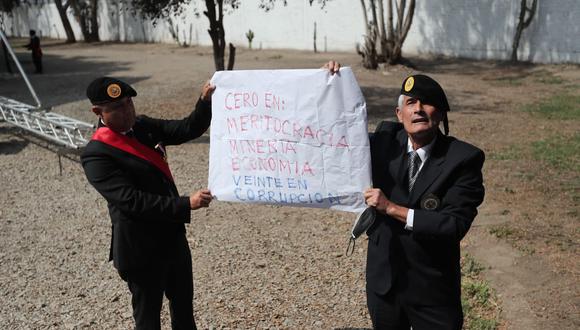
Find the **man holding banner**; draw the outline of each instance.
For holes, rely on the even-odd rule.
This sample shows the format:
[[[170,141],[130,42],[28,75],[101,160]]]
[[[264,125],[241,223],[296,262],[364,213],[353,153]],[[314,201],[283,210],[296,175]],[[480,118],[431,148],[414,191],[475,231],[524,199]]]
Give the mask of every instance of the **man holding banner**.
[[[193,112],[183,120],[164,120],[135,115],[135,110],[132,99],[138,94],[130,85],[116,78],[102,77],[94,80],[87,88],[87,96],[92,104],[92,111],[99,119],[98,128],[82,154],[81,161],[89,182],[107,201],[112,224],[112,234],[109,260],[112,260],[121,278],[126,281],[132,296],[133,315],[137,329],[160,329],[160,315],[164,293],[170,303],[172,329],[196,329],[193,313],[193,289],[192,262],[184,224],[190,222],[192,210],[208,206],[212,199],[210,191],[206,189],[199,190],[190,196],[179,195],[166,159],[165,146],[181,144],[201,136],[208,128],[211,118],[211,96],[215,88],[208,83],[204,87]]]
[[[377,218],[367,232],[369,238],[366,274],[368,308],[375,329],[427,330],[436,329],[462,329],[463,316],[460,298],[460,241],[468,231],[484,198],[482,171],[484,153],[478,148],[449,136],[447,114],[450,109],[444,91],[436,81],[426,75],[415,75],[406,78],[402,85],[396,114],[400,123],[382,122],[371,137],[372,176],[374,187],[365,191],[364,196],[368,205],[376,209]],[[444,125],[444,135],[438,128],[442,121]]]

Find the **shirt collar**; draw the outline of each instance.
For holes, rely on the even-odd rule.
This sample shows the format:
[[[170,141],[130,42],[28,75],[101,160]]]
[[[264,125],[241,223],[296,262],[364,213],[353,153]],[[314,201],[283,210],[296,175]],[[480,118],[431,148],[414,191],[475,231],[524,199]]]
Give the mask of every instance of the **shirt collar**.
[[[125,135],[129,134],[128,133],[133,131],[132,127],[130,130],[124,132],[120,132],[120,134]],[[101,124],[102,124],[103,127],[107,127],[105,123],[104,123],[102,119],[99,119]]]
[[[424,162],[428,159],[430,155],[434,145],[437,139],[437,137],[435,137],[429,144],[422,147],[416,150],[422,162]],[[407,153],[411,153],[413,151],[412,144],[410,140],[410,138],[408,138],[407,147]]]

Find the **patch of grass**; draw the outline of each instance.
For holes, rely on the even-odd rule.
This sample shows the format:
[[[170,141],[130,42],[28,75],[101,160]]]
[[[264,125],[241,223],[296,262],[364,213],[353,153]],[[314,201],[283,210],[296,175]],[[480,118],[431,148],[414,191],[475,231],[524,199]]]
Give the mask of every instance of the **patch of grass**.
[[[580,119],[580,95],[562,94],[558,94],[538,104],[526,105],[521,109],[549,119]]]
[[[478,276],[483,269],[486,269],[482,265],[478,263],[475,259],[468,254],[467,253],[464,257],[462,265],[462,273],[466,276]]]
[[[504,239],[509,238],[514,236],[514,230],[510,228],[506,225],[502,224],[501,225],[497,225],[493,226],[489,229],[489,233],[497,237],[497,238]]]
[[[462,294],[461,301],[465,317],[464,328],[468,330],[493,330],[497,329],[500,323],[499,319],[500,309],[497,303],[497,299],[495,293],[488,283],[481,278],[480,272],[485,268],[469,255],[465,255],[462,259],[461,265],[462,267]]]
[[[513,246],[524,254],[531,255],[535,253],[535,249],[529,244],[522,240],[524,237],[521,231],[517,231],[506,224],[498,224],[500,225],[490,226],[489,233],[495,236],[499,239],[503,239],[509,242]]]
[[[466,329],[479,330],[493,330],[497,329],[499,324],[496,320],[480,319],[474,319],[467,327]]]
[[[490,158],[488,159],[499,160],[512,160],[519,159],[521,156],[522,152],[521,148],[515,145],[511,145],[506,148],[496,153],[489,153],[488,157]]]
[[[535,179],[536,177],[536,175],[532,173],[526,172],[518,172],[514,173],[515,177],[527,181],[531,181]]]
[[[491,294],[491,290],[489,286],[485,281],[480,281],[475,280],[471,281],[467,281],[463,287],[464,292],[465,290],[465,295],[479,304],[486,304],[489,299]]]
[[[565,80],[559,77],[555,76],[549,76],[545,77],[541,77],[535,80],[541,83],[548,84],[561,84],[565,82]]]
[[[525,77],[521,76],[501,76],[491,80],[492,85],[503,87],[507,87],[510,86],[512,87],[519,86],[523,85],[523,81]]]
[[[579,90],[580,88],[580,84],[568,84],[564,86],[565,89],[570,90]]]
[[[545,162],[557,169],[576,171],[576,173],[580,172],[580,133],[576,133],[572,138],[567,138],[563,136],[556,136],[546,139],[538,141],[532,143],[532,153],[534,158]]]
[[[553,73],[546,71],[540,71],[534,74],[535,78],[535,81],[538,82],[545,84],[553,84],[551,85],[557,84],[561,84],[565,82],[565,80],[560,77],[556,76],[553,75]]]

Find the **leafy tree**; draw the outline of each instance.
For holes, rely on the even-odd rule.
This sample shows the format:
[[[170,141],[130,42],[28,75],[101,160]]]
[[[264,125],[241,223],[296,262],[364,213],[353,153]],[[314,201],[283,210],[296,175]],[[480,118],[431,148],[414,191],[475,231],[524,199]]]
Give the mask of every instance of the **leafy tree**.
[[[22,2],[21,0],[0,0],[0,12],[10,13],[15,8],[19,6]]]
[[[71,25],[67,15],[66,13],[69,7],[70,7],[71,1],[69,0],[64,2],[64,4],[62,0],[54,0],[56,6],[60,16],[67,38],[66,42],[69,43],[75,43],[76,39]]]
[[[528,7],[528,0],[520,0],[520,11],[518,19],[518,23],[512,46],[511,61],[516,62],[518,61],[517,56],[517,52],[519,45],[520,40],[523,30],[527,28],[530,24],[535,14],[537,6],[537,0],[532,0],[531,6]]]
[[[225,69],[225,64],[224,60],[225,52],[225,31],[223,25],[224,5],[232,9],[238,9],[241,0],[205,0],[205,11],[202,13],[208,18],[210,25],[208,32],[212,41],[215,68],[219,71]],[[173,14],[180,15],[183,11],[184,6],[193,0],[129,0],[130,4],[145,17],[151,18],[155,21],[162,18],[166,19]],[[235,47],[230,42],[229,47],[229,57],[227,69],[232,71],[235,60]]]
[[[224,14],[224,8],[237,9],[241,3],[241,0],[205,0],[205,11],[202,13],[208,18],[210,25],[208,32],[211,38],[213,47],[214,62],[216,70],[225,70],[225,65],[224,59],[225,53],[225,31],[223,26]],[[144,16],[156,20],[161,18],[166,19],[172,14],[179,15],[183,12],[184,6],[195,0],[126,0],[131,4],[134,9],[140,12]],[[287,5],[288,0],[260,0],[259,7],[267,12],[274,9],[276,2],[280,2],[283,6]],[[230,42],[229,47],[229,56],[227,70],[233,70],[235,59],[235,47]],[[311,6],[316,1],[323,7],[328,0],[308,0]]]

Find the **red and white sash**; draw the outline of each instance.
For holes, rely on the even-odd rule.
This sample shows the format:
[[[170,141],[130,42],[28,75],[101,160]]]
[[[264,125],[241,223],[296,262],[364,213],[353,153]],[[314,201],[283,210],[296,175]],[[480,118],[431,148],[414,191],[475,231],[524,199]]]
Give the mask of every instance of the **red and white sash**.
[[[173,178],[170,169],[167,163],[163,158],[163,157],[153,150],[142,144],[138,140],[113,131],[107,127],[99,127],[93,135],[91,140],[96,140],[136,156],[149,162],[161,171],[173,182]]]

